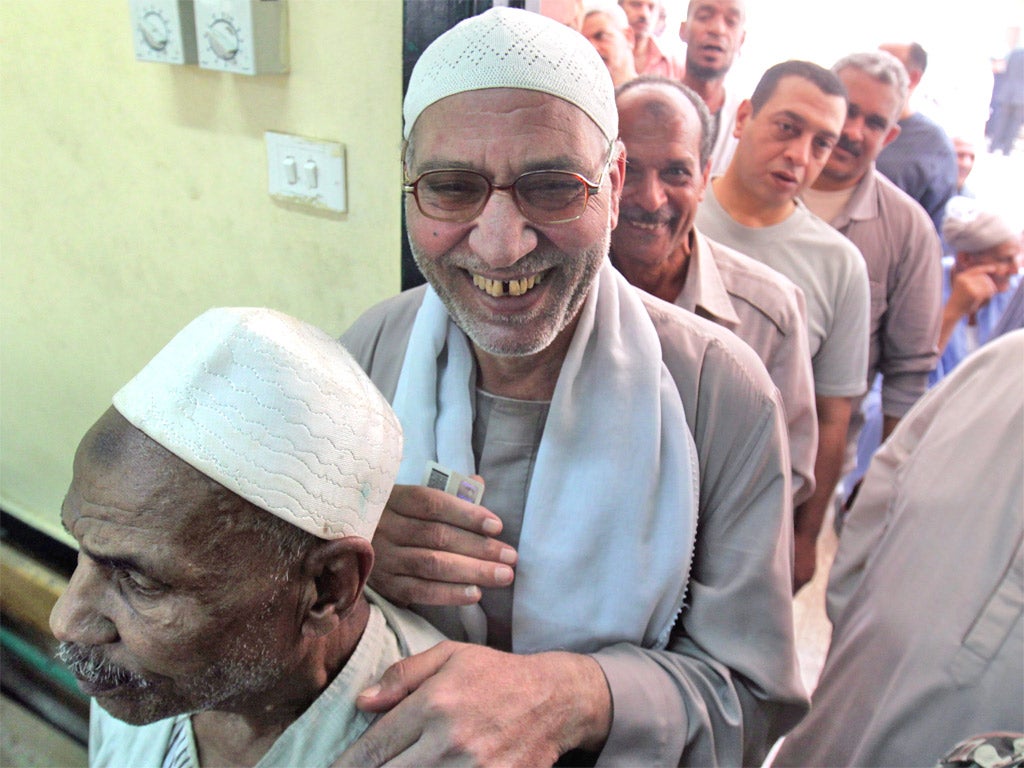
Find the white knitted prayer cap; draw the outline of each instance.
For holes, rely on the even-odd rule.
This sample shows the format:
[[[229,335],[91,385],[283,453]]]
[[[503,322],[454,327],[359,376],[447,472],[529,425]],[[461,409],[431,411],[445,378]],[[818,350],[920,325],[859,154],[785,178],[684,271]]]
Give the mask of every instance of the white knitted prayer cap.
[[[132,379],[112,397],[114,406],[130,423],[190,465],[257,506],[318,537],[332,539],[353,536],[371,538],[396,477],[402,454],[402,429],[390,406],[340,342],[313,326],[273,310],[252,308],[211,308],[185,327]]]
[[[464,20],[434,40],[421,55],[413,69],[404,102],[404,136],[407,140],[418,117],[430,105],[448,96],[469,91],[494,88],[517,88],[548,93],[577,106],[595,122],[610,143],[618,136],[618,117],[611,78],[598,53],[584,36],[565,25],[534,12],[504,7],[497,7]]]

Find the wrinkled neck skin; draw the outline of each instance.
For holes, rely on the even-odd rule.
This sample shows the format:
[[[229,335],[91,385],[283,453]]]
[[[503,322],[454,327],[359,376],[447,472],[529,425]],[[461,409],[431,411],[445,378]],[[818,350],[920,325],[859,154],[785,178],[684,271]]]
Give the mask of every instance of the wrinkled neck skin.
[[[236,708],[203,711],[192,715],[192,725],[201,766],[255,766],[286,729],[305,712],[344,667],[362,636],[369,618],[369,604],[363,599],[358,602],[339,628],[324,636],[311,639],[296,666],[283,672],[277,685],[264,696],[249,697]]]

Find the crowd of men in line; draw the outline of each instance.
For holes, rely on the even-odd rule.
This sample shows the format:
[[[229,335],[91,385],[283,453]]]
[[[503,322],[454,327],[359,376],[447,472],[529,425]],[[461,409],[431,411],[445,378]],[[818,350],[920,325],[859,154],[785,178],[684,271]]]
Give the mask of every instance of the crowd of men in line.
[[[92,766],[319,765],[759,765],[784,735],[776,765],[930,765],[979,750],[1024,752],[1024,522],[1021,513],[1024,332],[1006,328],[1007,312],[982,335],[974,319],[1012,284],[1020,255],[1020,232],[985,209],[959,210],[940,224],[958,265],[943,278],[941,237],[926,209],[878,172],[876,162],[897,139],[914,79],[894,50],[850,53],[831,66],[788,60],[768,69],[748,99],[725,89],[724,77],[746,34],[743,0],[691,0],[682,30],[687,59],[674,65],[653,38],[659,2],[621,0],[628,23],[600,11],[633,48],[626,67],[593,27],[595,12],[575,14],[576,28],[528,11],[495,7],[444,32],[418,59],[405,97],[403,162],[409,244],[427,283],[370,308],[338,341],[296,319],[265,309],[214,309],[193,321],[123,388],[80,444],[61,520],[80,545],[79,566],[50,620],[62,654],[93,703],[89,758]],[[884,442],[844,518],[828,595],[834,642],[812,702],[801,681],[793,629],[793,593],[815,573],[815,543],[856,454],[864,399],[878,379]],[[965,359],[927,394],[928,379],[960,326]]]

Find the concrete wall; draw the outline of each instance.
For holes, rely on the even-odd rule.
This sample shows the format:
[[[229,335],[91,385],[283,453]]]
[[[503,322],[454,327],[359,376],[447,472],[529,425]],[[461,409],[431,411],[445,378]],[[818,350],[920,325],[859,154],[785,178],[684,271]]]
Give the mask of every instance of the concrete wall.
[[[368,305],[399,290],[402,0],[289,0],[290,74],[252,77],[134,61],[128,0],[3,0],[0,4],[0,357],[0,501],[5,509],[55,535],[60,535],[59,507],[70,478],[73,452],[82,434],[109,404],[110,396],[178,330],[209,306],[266,305],[293,314],[338,334]],[[266,129],[341,142],[347,149],[349,213],[330,215],[276,202],[267,193]]]

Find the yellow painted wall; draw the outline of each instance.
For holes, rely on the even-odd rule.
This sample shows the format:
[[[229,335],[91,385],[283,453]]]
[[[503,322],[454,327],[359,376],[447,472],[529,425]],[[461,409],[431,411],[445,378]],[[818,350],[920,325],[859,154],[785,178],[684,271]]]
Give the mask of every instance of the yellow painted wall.
[[[368,305],[399,290],[402,0],[289,0],[290,74],[246,77],[181,66],[135,62],[128,0],[0,0],[0,501],[5,509],[59,536],[59,506],[69,481],[73,451],[83,433],[108,405],[112,394],[188,321],[212,305],[262,305],[292,313],[337,335]],[[342,142],[347,148],[348,214],[327,215],[275,202],[267,195],[265,129]]]

